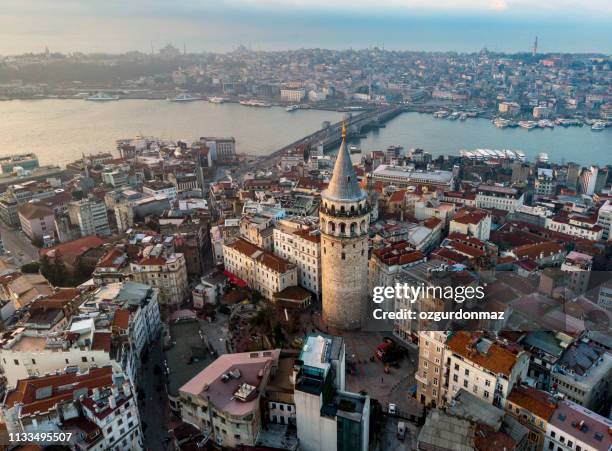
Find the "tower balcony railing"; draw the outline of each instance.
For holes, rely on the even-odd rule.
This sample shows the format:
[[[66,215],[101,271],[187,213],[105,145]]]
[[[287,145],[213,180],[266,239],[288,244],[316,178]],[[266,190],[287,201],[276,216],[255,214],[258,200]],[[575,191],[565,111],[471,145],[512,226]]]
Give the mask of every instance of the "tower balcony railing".
[[[348,217],[359,216],[367,214],[370,212],[370,207],[365,207],[360,209],[356,209],[352,211],[348,210],[342,211],[326,208],[321,205],[319,209],[321,213],[322,213],[338,217]]]

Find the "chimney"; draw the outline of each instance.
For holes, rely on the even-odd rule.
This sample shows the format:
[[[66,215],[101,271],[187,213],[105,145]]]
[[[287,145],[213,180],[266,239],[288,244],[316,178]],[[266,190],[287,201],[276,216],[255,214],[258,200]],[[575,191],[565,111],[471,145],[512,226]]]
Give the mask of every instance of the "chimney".
[[[109,398],[109,405],[112,410],[115,410],[117,406],[115,396],[113,395],[112,394]]]
[[[112,385],[111,388],[111,392],[113,396],[113,397],[117,398],[119,395],[119,391],[117,386],[116,385]]]

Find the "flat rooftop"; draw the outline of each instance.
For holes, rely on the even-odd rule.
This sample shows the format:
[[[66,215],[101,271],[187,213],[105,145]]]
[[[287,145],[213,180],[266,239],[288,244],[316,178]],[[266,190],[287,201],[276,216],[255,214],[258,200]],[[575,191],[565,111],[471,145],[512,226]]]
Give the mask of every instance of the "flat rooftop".
[[[416,170],[408,166],[383,165],[378,166],[373,173],[374,176],[390,177],[401,177],[418,180],[426,180],[432,182],[449,184],[453,179],[453,172],[440,170],[430,171]]]

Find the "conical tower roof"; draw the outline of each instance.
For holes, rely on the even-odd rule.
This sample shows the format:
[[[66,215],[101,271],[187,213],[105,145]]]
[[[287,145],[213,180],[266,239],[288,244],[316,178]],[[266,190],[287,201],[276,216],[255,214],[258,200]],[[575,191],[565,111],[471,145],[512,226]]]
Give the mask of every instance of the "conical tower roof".
[[[361,200],[365,198],[365,193],[360,187],[356,176],[346,144],[344,128],[343,127],[342,140],[335,164],[330,182],[327,188],[322,194],[323,197],[335,201],[345,201],[352,202]]]

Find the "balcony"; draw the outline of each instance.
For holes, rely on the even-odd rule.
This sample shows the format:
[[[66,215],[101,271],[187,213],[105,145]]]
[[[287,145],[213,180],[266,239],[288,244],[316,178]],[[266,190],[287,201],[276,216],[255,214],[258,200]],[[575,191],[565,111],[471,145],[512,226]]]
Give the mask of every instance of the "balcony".
[[[424,377],[417,373],[416,372],[415,376],[414,376],[417,381],[423,384],[428,385],[429,383],[428,379]]]

